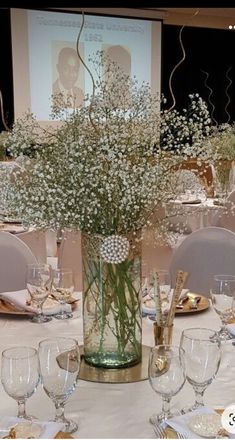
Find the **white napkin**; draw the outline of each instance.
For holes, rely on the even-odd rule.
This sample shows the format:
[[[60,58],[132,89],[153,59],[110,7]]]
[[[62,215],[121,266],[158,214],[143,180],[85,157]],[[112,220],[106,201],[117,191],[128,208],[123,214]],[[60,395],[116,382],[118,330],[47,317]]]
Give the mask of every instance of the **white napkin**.
[[[179,416],[177,416],[167,420],[167,421],[162,423],[162,425],[165,429],[166,425],[167,425],[171,427],[176,431],[182,434],[185,438],[194,439],[200,438],[204,438],[195,433],[195,432],[191,431],[187,424],[192,416],[192,415],[197,414],[211,414],[216,413],[211,407],[207,406],[204,406],[198,409]]]
[[[44,439],[53,439],[59,431],[63,431],[64,425],[63,423],[52,422],[36,421],[32,423],[38,424],[41,427],[42,431],[39,438]],[[6,435],[12,427],[18,423],[21,423],[25,421],[20,418],[14,417],[8,417],[4,416],[6,417],[0,417],[0,431],[6,431]],[[26,419],[25,422],[29,422]]]
[[[0,293],[0,298],[9,302],[16,306],[16,308],[35,313],[37,313],[37,311],[34,306],[28,305],[27,306],[26,301],[31,298],[26,288],[22,290],[9,292],[4,292]],[[47,298],[43,305],[43,313],[46,315],[52,315],[60,312],[62,308],[62,305],[61,305],[56,301],[49,298]],[[70,312],[71,310],[71,305],[66,303],[63,307],[64,310]]]
[[[232,324],[227,324],[226,326],[229,332],[234,336],[235,336],[235,323],[230,323]]]

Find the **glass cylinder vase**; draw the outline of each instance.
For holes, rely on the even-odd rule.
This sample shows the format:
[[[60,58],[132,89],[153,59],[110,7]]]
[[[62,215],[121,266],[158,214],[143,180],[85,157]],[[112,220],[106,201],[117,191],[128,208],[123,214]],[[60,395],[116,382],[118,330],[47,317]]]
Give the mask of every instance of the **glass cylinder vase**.
[[[141,359],[142,322],[141,317],[141,244],[134,237],[112,236],[106,237],[99,235],[82,233],[83,286],[83,320],[84,342],[84,357],[86,362],[96,367],[109,368],[122,368],[139,363]],[[121,246],[128,245],[128,252]]]
[[[226,199],[228,195],[229,191],[230,179],[230,175],[232,168],[232,160],[220,159],[215,161],[215,171],[216,175],[215,184],[215,189],[216,197],[220,198],[221,199]]]

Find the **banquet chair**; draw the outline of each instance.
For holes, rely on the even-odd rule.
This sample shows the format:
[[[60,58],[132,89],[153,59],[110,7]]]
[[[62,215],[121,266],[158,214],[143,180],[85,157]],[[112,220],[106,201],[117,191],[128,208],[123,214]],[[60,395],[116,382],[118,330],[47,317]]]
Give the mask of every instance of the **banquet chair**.
[[[74,282],[74,287],[76,291],[82,291],[82,266],[81,243],[81,233],[78,229],[78,231],[64,231],[63,234],[58,253],[58,268],[67,268],[73,270]]]
[[[27,264],[39,262],[28,246],[21,240],[16,236],[10,233],[1,231],[0,234],[0,292],[19,290],[26,288],[26,270]]]
[[[39,263],[47,263],[47,254],[46,239],[46,235],[45,231],[32,230],[30,231],[23,232],[18,234],[17,237],[25,243],[31,250],[37,259]]]
[[[182,270],[188,272],[188,277],[184,286],[194,292],[209,296],[209,292],[212,276],[216,274],[235,274],[235,233],[232,232],[224,228],[214,226],[199,229],[188,235],[174,251],[170,264],[170,271],[173,282],[175,282],[177,271]]]

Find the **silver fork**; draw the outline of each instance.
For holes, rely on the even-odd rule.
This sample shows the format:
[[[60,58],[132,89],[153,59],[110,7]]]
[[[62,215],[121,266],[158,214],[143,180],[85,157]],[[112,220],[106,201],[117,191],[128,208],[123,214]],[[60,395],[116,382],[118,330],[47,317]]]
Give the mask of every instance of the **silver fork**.
[[[157,438],[162,439],[166,439],[168,438],[164,428],[160,425],[158,424],[154,424],[154,430],[157,437]],[[178,432],[176,432],[177,437],[175,438],[181,439],[185,439],[186,437],[182,434]]]

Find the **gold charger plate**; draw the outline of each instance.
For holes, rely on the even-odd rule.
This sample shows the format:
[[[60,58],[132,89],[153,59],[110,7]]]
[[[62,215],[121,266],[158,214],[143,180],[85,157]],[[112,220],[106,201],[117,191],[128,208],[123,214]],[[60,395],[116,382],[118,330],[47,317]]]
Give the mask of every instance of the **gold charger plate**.
[[[59,431],[54,438],[57,439],[73,439],[74,437],[69,433],[64,432],[60,431]]]
[[[209,299],[204,296],[194,293],[190,292],[190,296],[193,297],[191,298],[200,296],[201,299],[200,300],[197,304],[197,308],[195,309],[190,308],[190,303],[189,301],[185,301],[185,303],[183,303],[183,308],[181,309],[177,309],[176,307],[176,313],[177,315],[191,313],[196,313],[201,312],[209,308],[210,306],[210,304]]]
[[[0,314],[5,314],[22,315],[26,315],[28,316],[33,315],[33,312],[27,311],[22,309],[22,310],[18,308],[14,305],[6,301],[3,301],[1,298],[0,300]],[[72,311],[74,311],[76,304],[78,300],[76,299],[75,298],[73,302],[69,302],[71,306]]]

